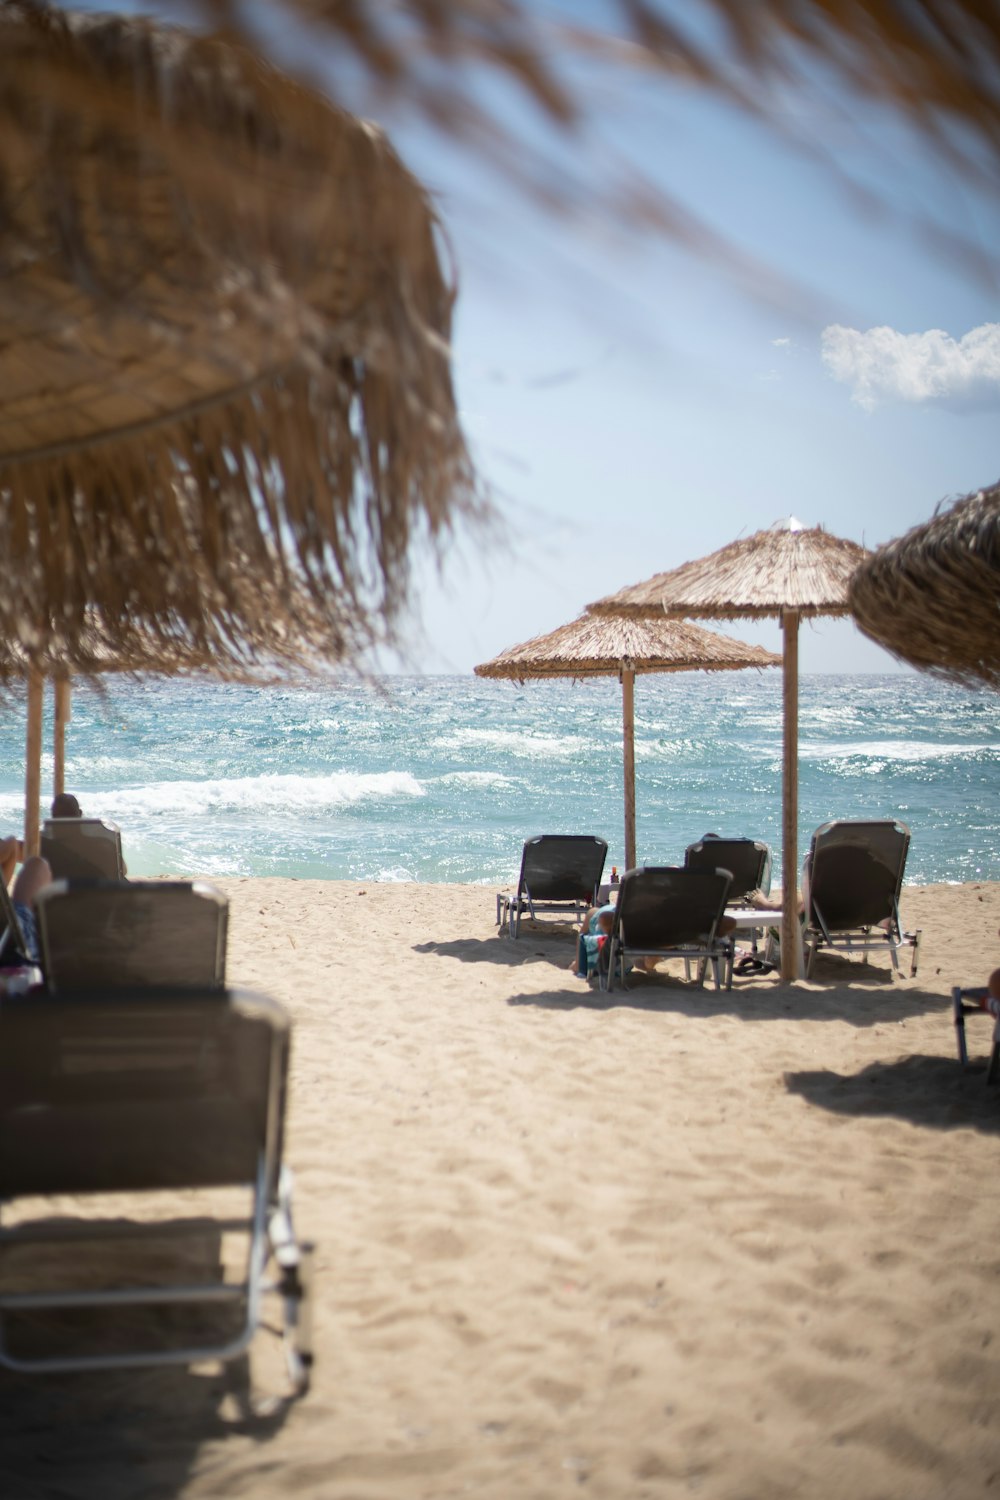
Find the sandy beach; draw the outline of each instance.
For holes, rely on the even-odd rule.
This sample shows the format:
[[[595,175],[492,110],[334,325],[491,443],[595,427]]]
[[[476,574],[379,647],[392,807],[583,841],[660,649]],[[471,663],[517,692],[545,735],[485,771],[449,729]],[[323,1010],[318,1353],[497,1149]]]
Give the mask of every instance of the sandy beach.
[[[682,1496],[743,1500],[846,1496],[864,1500],[963,1500],[1000,1486],[997,1218],[988,1154],[1000,1131],[1000,1094],[983,1083],[991,1023],[968,1023],[975,1072],[958,1069],[948,998],[952,983],[979,983],[1000,959],[1000,884],[906,888],[903,923],[924,933],[918,976],[892,980],[887,959],[821,958],[812,983],[737,978],[731,994],[693,990],[669,969],[606,997],[569,974],[570,927],[546,922],[514,942],[496,937],[492,887],[260,880],[216,881],[230,900],[229,979],[282,1000],[295,1022],[287,1155],[295,1173],[297,1227],[318,1245],[315,1378],[308,1396],[255,1424],[234,1419],[212,1367],[83,1377],[0,1377],[0,1491],[7,1500],[237,1496],[244,1500],[442,1500],[446,1497]],[[254,1345],[254,1378],[280,1392],[281,1372],[263,1330]]]

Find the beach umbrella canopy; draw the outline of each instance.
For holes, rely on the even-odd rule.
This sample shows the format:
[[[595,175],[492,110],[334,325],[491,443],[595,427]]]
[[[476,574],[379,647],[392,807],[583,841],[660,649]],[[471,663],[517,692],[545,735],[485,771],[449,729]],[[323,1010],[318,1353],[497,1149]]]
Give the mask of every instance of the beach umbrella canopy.
[[[532,678],[618,676],[622,684],[625,817],[625,859],[627,869],[636,865],[634,735],[634,681],[636,674],[698,670],[713,671],[779,665],[780,656],[682,621],[630,619],[587,614],[559,629],[512,647],[473,669],[478,676],[525,681]]]
[[[903,661],[919,669],[970,686],[986,685],[1000,690],[1000,482],[965,497],[872,554],[852,576],[849,592],[850,607],[860,629]]]
[[[199,660],[224,676],[250,676],[261,666],[356,657],[404,601],[408,550],[414,535],[441,537],[458,508],[473,503],[474,480],[455,411],[448,356],[453,289],[441,267],[435,219],[425,194],[381,134],[232,43],[184,35],[135,18],[66,14],[8,2],[0,7],[0,548],[5,560],[0,631],[36,667],[89,671],[87,611],[97,605],[110,649],[127,657],[136,625],[154,642],[161,670]]]
[[[656,618],[666,615],[735,619],[779,617],[783,634],[783,865],[782,978],[795,978],[798,961],[796,875],[797,870],[798,630],[800,617],[841,616],[849,613],[848,588],[852,573],[867,554],[860,545],[790,519],[724,546],[710,555],[624,589],[589,606],[594,613]]]

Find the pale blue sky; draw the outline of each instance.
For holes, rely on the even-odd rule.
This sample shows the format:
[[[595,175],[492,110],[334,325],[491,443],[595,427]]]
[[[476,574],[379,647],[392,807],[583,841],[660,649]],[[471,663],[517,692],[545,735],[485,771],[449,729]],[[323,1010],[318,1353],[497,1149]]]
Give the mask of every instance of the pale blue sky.
[[[664,86],[598,79],[591,94],[594,126],[585,140],[563,147],[597,177],[618,150],[732,242],[735,250],[774,272],[770,298],[696,251],[600,224],[546,218],[487,172],[400,119],[386,121],[398,149],[435,195],[457,259],[460,287],[455,334],[456,381],[463,420],[480,471],[495,493],[500,525],[489,538],[465,534],[449,549],[442,574],[420,564],[408,667],[461,673],[504,648],[574,618],[588,602],[790,515],[875,546],[928,518],[937,503],[1000,478],[1000,293],[956,260],[933,252],[912,221],[921,216],[986,248],[1000,243],[1000,208],[958,180],[890,122],[834,109],[828,94],[792,101],[782,112],[790,143],[725,107]],[[825,621],[803,630],[802,670],[883,672],[897,665],[846,622]],[[791,144],[808,131],[856,178],[883,186],[890,208],[884,215],[863,215],[818,157]],[[526,106],[515,117],[526,153],[548,139]],[[777,625],[726,629],[777,646]]]

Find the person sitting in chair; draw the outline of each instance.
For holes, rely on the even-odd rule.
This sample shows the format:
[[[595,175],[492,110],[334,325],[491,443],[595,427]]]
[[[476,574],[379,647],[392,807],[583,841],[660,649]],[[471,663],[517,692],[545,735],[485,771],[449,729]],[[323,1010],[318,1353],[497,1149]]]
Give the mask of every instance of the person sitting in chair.
[[[77,798],[72,794],[64,792],[55,794],[51,804],[50,817],[55,818],[65,818],[74,817],[79,818],[83,816],[81,808]]]
[[[35,910],[35,902],[40,891],[52,883],[52,872],[47,860],[39,856],[31,856],[24,861],[11,890],[11,899],[24,939],[24,952],[20,951],[9,941],[0,957],[0,964],[4,967],[19,967],[25,964],[40,965],[40,949]]]

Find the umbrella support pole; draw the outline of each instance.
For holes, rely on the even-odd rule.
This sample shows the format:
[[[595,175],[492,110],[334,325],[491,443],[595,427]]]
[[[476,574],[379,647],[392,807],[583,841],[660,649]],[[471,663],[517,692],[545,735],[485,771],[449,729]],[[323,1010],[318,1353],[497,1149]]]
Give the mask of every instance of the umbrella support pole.
[[[798,768],[798,647],[799,615],[797,611],[785,610],[782,614],[783,642],[783,745],[782,870],[781,979],[785,982],[801,977],[801,945],[797,882]]]
[[[65,756],[66,728],[71,718],[71,683],[69,677],[57,677],[54,682],[53,780],[53,796],[65,792]]]
[[[634,671],[623,669],[621,674],[623,723],[623,759],[625,830],[625,869],[633,869],[636,864],[634,718]]]
[[[40,847],[41,766],[43,715],[43,677],[33,670],[28,677],[26,748],[25,801],[24,835],[25,857],[38,855]]]

